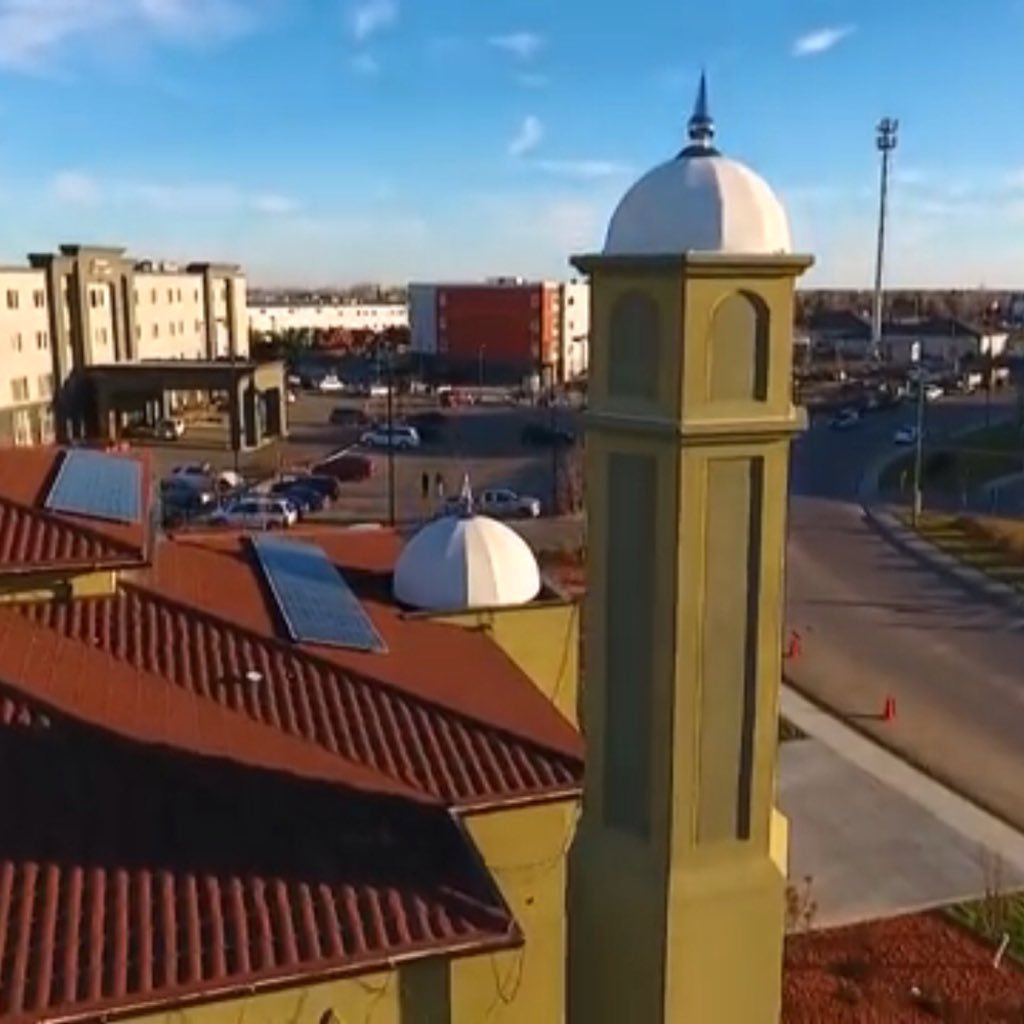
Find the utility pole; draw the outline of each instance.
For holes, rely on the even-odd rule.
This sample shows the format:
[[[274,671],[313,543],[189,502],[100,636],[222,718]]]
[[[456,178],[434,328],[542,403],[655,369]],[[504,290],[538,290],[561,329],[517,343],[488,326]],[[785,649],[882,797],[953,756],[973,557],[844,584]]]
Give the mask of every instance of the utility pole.
[[[923,505],[922,494],[924,416],[925,404],[925,383],[920,362],[921,350],[921,342],[913,342],[911,358],[916,367],[917,409],[915,437],[915,450],[911,518],[914,529],[918,527]]]
[[[896,149],[899,121],[886,117],[881,120],[876,127],[876,147],[881,155],[878,227],[872,319],[872,352],[875,359],[879,359],[881,355],[882,327],[883,283],[889,175],[891,152]]]
[[[390,347],[385,353],[386,382],[387,386],[386,413],[386,427],[388,440],[387,457],[388,497],[388,505],[389,525],[393,528],[396,524],[395,455],[395,440],[393,432],[393,394],[394,390],[393,371]],[[378,337],[378,353],[380,343]]]

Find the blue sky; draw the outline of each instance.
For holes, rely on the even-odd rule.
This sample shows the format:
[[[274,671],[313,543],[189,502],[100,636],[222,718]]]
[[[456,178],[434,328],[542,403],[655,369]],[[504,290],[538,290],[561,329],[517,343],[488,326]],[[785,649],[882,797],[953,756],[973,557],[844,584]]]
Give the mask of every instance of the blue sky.
[[[885,113],[901,118],[893,184],[890,273],[893,285],[1024,286],[1024,133],[1020,129],[1019,49],[1024,30],[1024,0],[726,0],[697,4],[673,0],[350,0],[0,0],[0,210],[4,261],[69,240],[120,243],[145,256],[237,259],[257,282],[312,284],[516,273],[565,277],[567,254],[597,248],[615,202],[636,175],[679,149],[699,68],[707,66],[721,149],[753,166],[778,190],[789,208],[797,247],[818,257],[810,284],[862,285],[871,281],[877,171],[872,126]]]

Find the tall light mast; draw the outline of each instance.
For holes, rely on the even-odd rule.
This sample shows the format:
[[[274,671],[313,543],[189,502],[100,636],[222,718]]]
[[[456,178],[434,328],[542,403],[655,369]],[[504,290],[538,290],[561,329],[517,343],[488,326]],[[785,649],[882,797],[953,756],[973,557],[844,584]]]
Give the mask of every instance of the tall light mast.
[[[876,359],[880,358],[882,334],[882,299],[889,170],[891,153],[897,147],[899,121],[886,117],[881,120],[876,127],[876,147],[881,155],[878,229],[872,319],[872,353]]]

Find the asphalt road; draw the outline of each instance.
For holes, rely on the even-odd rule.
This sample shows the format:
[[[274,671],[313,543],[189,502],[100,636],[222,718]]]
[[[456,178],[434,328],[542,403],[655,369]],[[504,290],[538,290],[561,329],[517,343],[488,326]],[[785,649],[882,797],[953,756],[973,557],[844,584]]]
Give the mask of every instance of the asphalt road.
[[[896,549],[866,522],[856,501],[860,479],[890,443],[891,434],[907,413],[879,413],[848,434],[814,426],[794,447],[788,559],[788,624],[803,635],[802,654],[787,663],[787,672],[798,686],[845,714],[860,717],[868,728],[881,731],[888,743],[1024,828],[1024,786],[1020,781],[1024,755],[1024,618],[977,598],[955,581]],[[939,402],[928,410],[934,433],[953,432],[985,421],[984,401],[953,399]],[[885,696],[896,698],[896,720],[883,724],[878,718]],[[1006,415],[1012,406],[999,404],[992,415]]]

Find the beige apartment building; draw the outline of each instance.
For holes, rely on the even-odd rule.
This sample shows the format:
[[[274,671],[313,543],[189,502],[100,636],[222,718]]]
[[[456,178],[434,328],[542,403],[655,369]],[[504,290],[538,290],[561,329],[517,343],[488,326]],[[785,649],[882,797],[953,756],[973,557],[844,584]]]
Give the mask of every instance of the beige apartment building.
[[[90,379],[106,368],[136,364],[159,386],[160,364],[203,364],[248,358],[246,280],[237,265],[194,262],[185,266],[130,259],[122,248],[63,244],[56,253],[30,254],[28,266],[0,266],[0,443],[34,444],[85,436],[95,431],[97,414]],[[160,388],[161,401],[166,401],[165,389]]]

